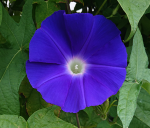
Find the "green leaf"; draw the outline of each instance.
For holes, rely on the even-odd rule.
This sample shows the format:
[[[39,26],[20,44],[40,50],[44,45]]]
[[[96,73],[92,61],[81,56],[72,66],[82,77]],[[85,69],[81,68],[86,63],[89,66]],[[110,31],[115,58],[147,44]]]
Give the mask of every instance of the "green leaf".
[[[25,99],[24,95],[19,95],[20,107],[20,116],[22,116],[26,121],[29,117],[29,116],[26,109],[26,97]]]
[[[145,14],[150,13],[150,5],[145,12]]]
[[[140,120],[138,118],[134,117],[130,124],[129,128],[150,128],[150,127],[149,127]]]
[[[131,53],[128,67],[127,68],[127,74],[126,78],[132,80],[138,81],[142,81],[144,79],[150,81],[150,75],[147,74],[150,74],[150,70],[146,67],[148,67],[148,58],[144,47],[143,42],[142,36],[138,28],[137,31],[133,39],[133,44]]]
[[[118,29],[122,29],[124,27],[128,24],[128,20],[124,18],[123,18],[117,26]]]
[[[113,124],[109,124],[109,122],[105,120],[106,121],[101,121],[97,126],[96,128],[122,128],[122,126],[117,122],[116,122]],[[112,121],[111,123],[113,123]]]
[[[31,93],[30,94],[30,95],[27,100],[26,107],[28,114],[31,115],[36,111],[40,109],[45,108],[51,106],[51,104],[47,103],[42,97],[40,93],[35,89],[32,89]]]
[[[127,55],[128,55],[127,60],[129,63],[131,53],[132,47],[133,46],[128,46],[130,47],[126,47]]]
[[[119,117],[117,116],[113,119],[113,123],[111,124],[114,124],[110,127],[113,128],[123,128],[122,122],[121,121]]]
[[[130,81],[132,80],[134,82],[125,82],[120,90],[119,101],[117,111],[118,115],[120,118],[125,128],[128,127],[131,121],[135,111],[136,107],[136,103],[138,94],[139,94],[142,83],[141,81],[144,79],[150,81],[150,70],[146,67],[148,67],[148,60],[143,43],[142,35],[141,34],[138,28],[134,36],[133,41],[132,52],[131,52],[129,64],[127,68],[127,74],[126,79]],[[139,85],[136,81],[141,82]]]
[[[25,119],[20,116],[19,117],[16,115],[0,115],[0,128],[27,128],[27,124],[25,120]]]
[[[0,66],[0,114],[12,114],[19,115],[20,111],[19,95],[18,92],[21,81],[22,81],[26,74],[25,71],[25,63],[28,58],[28,54],[24,51],[24,46],[29,43],[30,40],[35,31],[35,28],[32,19],[32,0],[28,0],[24,6],[23,10],[22,17],[19,24],[17,23],[12,19],[4,8],[2,8],[2,23],[0,27],[0,31],[3,37],[5,37],[10,44],[11,44],[11,48],[0,48],[0,59],[1,57]]]
[[[112,117],[116,117],[117,115],[117,107],[116,106],[112,106],[109,111],[110,116]]]
[[[137,102],[138,100],[137,104],[137,108],[135,114],[135,115],[137,118],[148,126],[150,127],[150,120],[149,122],[150,116],[150,95],[143,89],[142,88],[140,93]]]
[[[46,18],[54,13],[54,12],[59,10],[58,6],[56,4],[55,0],[50,0],[46,1],[42,0],[34,0],[34,3],[38,3],[37,4],[35,12],[35,16],[37,25],[37,28],[40,28],[42,21],[46,19]]]
[[[66,3],[66,0],[50,0],[46,1],[42,0],[35,0],[32,2],[37,4],[35,11],[35,15],[37,26],[37,28],[40,28],[42,21],[46,19],[47,17],[51,15],[56,11],[60,10],[59,5],[56,3]],[[73,0],[76,2],[83,3],[83,0]]]
[[[86,128],[95,128],[97,125],[101,120],[100,115],[97,115],[94,110],[92,106],[90,107],[86,107],[85,109],[78,112],[79,122],[80,120],[80,126]],[[57,109],[57,112],[55,109],[55,113],[57,116],[58,117],[65,121],[75,125],[77,126],[76,116],[75,113],[67,113],[59,109]]]
[[[131,31],[129,37],[124,41],[126,42],[130,40],[133,36],[136,31],[136,30],[138,26],[139,21],[144,14],[146,10],[150,4],[150,0],[118,0],[119,3],[127,15],[128,18],[131,26]]]
[[[0,24],[1,26],[2,18],[2,5],[0,1]]]
[[[27,128],[50,128],[48,127],[55,128],[77,128],[77,127],[73,125],[62,120],[54,115],[54,111],[56,108],[56,106],[52,106],[52,107],[45,108],[37,111],[29,117],[28,121],[26,122],[28,122],[28,126],[30,126]]]
[[[149,36],[150,34],[150,19],[146,17],[148,16],[144,15],[141,19],[140,23],[141,27],[141,33],[147,35],[145,36]]]
[[[111,125],[107,122],[109,121],[104,120],[106,121],[101,121],[97,126],[97,128],[111,128]]]
[[[76,114],[74,113],[67,113],[61,110],[61,108],[60,108],[58,109],[56,110],[58,111],[55,110],[55,115],[57,115],[57,117],[58,117],[63,120],[69,123],[73,124],[77,126]],[[86,112],[85,112],[82,110],[78,112],[79,122],[80,120],[80,126],[85,126],[88,120],[88,116],[87,116]],[[57,112],[57,114],[56,113]]]
[[[145,89],[150,95],[150,83],[148,81],[144,80],[142,82],[142,88]]]
[[[137,103],[137,98],[139,94],[141,87],[141,82],[140,84],[136,83],[128,82],[125,81],[123,85],[120,90],[119,99],[117,110],[118,115],[120,118],[123,124],[123,128],[127,128],[129,125],[133,117],[134,113],[136,109]]]
[[[3,44],[7,43],[6,42],[6,40],[1,34],[0,32],[0,45]]]
[[[88,127],[93,126],[93,127],[98,126],[96,125],[102,121],[101,116],[102,115],[97,114],[94,110],[92,106],[90,107],[86,107],[84,110],[87,114],[89,118],[85,125],[86,126],[90,126]]]
[[[19,93],[23,93],[23,95],[27,98],[26,107],[27,111],[30,117],[30,115],[31,115],[36,111],[40,109],[45,108],[51,106],[51,104],[47,103],[42,97],[41,95],[36,89],[32,88],[32,87],[29,82],[27,77],[25,77],[21,84],[19,91]]]
[[[33,89],[31,85],[30,84],[29,80],[28,79],[26,75],[24,78],[25,79],[23,79],[19,89],[19,93],[21,93],[26,97],[24,98],[28,98],[30,95]]]

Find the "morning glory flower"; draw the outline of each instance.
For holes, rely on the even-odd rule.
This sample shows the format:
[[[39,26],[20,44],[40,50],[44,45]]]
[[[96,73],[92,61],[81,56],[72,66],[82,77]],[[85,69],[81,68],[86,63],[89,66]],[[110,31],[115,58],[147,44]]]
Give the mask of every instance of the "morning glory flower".
[[[43,98],[46,102],[54,104],[60,106],[63,111],[75,113],[86,108],[86,107],[99,105],[103,103],[109,97],[116,94],[122,85],[125,79],[126,73],[127,59],[127,55],[125,47],[121,40],[120,33],[115,24],[101,15],[94,16],[88,13],[74,14],[67,14],[63,11],[57,11],[49,17],[44,20],[41,25],[41,28],[37,29],[31,41],[29,47],[29,59],[26,63],[26,68],[27,76],[33,88],[36,88],[41,94]]]

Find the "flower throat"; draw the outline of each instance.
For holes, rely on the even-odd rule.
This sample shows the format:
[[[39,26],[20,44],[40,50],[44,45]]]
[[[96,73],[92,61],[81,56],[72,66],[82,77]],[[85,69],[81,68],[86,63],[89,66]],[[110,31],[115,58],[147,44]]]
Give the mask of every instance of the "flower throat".
[[[84,72],[85,64],[82,62],[83,61],[77,58],[72,59],[69,63],[68,66],[68,67],[72,74],[82,74]]]

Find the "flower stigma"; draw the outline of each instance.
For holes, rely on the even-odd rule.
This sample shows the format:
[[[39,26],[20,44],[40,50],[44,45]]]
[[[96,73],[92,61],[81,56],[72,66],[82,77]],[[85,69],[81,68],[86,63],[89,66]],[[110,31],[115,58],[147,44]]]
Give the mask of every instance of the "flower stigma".
[[[77,58],[73,58],[68,64],[69,65],[67,65],[69,70],[71,73],[72,74],[77,75],[78,74],[82,74],[84,72],[85,68],[85,63],[81,60]]]

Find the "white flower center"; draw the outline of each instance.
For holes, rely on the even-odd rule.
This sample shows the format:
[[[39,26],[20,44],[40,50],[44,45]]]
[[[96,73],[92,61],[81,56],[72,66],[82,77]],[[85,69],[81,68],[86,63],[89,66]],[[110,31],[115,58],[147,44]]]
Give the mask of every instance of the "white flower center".
[[[81,60],[77,58],[72,59],[70,62],[69,62],[67,66],[68,66],[69,71],[73,74],[82,74],[84,72],[85,68],[85,63]]]
[[[75,65],[75,69],[78,69],[78,65]]]

